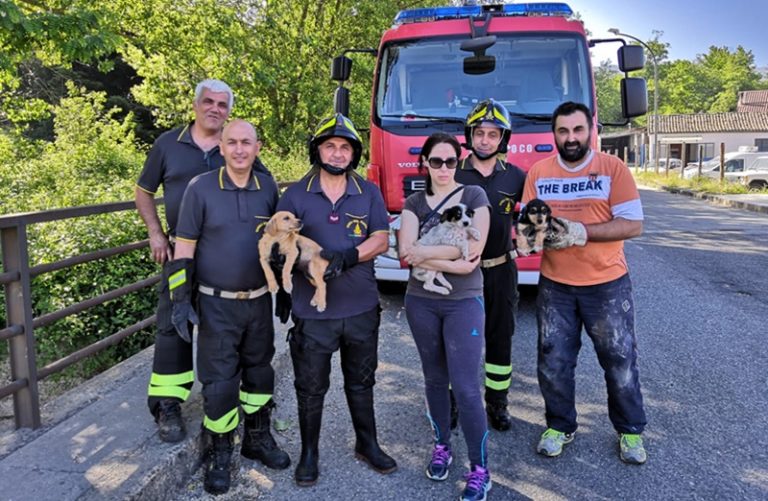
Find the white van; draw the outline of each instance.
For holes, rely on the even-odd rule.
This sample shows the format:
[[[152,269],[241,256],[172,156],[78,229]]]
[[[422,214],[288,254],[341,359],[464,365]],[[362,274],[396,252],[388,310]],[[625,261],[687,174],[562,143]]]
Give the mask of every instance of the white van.
[[[761,156],[754,161],[746,171],[737,173],[726,174],[730,180],[738,182],[746,186],[751,190],[763,190],[768,188],[768,156]]]
[[[766,152],[731,152],[725,154],[724,159],[725,174],[727,178],[735,177],[749,170],[755,170],[755,164],[757,160],[766,156]],[[708,161],[703,163],[701,175],[705,177],[720,178],[720,158],[718,156]],[[685,169],[683,175],[685,179],[690,179],[698,175],[698,165],[689,165]]]

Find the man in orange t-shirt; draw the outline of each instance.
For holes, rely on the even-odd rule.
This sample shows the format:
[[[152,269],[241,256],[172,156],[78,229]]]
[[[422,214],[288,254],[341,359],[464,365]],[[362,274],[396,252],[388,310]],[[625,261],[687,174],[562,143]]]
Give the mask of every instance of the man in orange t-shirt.
[[[643,227],[643,211],[637,188],[627,167],[617,158],[591,150],[592,114],[584,104],[565,102],[553,112],[553,131],[559,155],[537,162],[528,173],[522,200],[523,206],[535,197],[544,200],[567,227],[566,234],[545,242],[537,302],[538,344],[538,380],[545,402],[547,427],[537,447],[538,453],[552,457],[560,455],[564,445],[571,442],[577,427],[575,403],[575,371],[583,326],[593,343],[607,382],[609,417],[619,435],[620,457],[625,462],[640,465],[647,460],[641,436],[646,423],[638,372],[632,289],[622,241],[641,235]]]

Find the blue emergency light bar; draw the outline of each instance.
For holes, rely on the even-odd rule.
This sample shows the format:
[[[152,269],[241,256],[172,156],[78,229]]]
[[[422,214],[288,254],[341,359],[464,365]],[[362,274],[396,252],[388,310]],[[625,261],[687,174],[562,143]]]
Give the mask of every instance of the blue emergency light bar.
[[[394,25],[442,20],[461,19],[482,15],[488,11],[493,16],[503,17],[524,16],[558,16],[565,17],[570,16],[574,13],[566,3],[526,3],[524,4],[482,5],[476,5],[456,7],[439,7],[402,10],[395,16]]]

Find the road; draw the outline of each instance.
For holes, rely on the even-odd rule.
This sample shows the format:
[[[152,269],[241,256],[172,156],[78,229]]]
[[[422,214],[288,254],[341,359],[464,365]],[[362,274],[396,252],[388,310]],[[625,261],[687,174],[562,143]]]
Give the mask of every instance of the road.
[[[626,249],[635,285],[641,377],[649,422],[645,435],[650,460],[643,467],[625,465],[618,460],[616,436],[607,417],[605,387],[599,367],[586,335],[577,370],[577,396],[580,427],[575,440],[558,459],[538,456],[533,449],[543,428],[543,404],[535,377],[535,288],[523,288],[513,352],[514,371],[509,406],[515,422],[508,433],[491,432],[489,454],[494,485],[488,499],[722,499],[755,500],[768,498],[768,354],[765,321],[768,304],[768,216],[710,205],[687,197],[642,190],[646,219],[644,236],[628,243]],[[388,288],[381,297],[384,308],[375,399],[381,444],[398,460],[400,469],[391,476],[377,475],[352,457],[354,437],[344,399],[340,370],[334,368],[321,437],[321,477],[315,488],[297,488],[292,481],[292,469],[277,473],[249,460],[240,461],[232,492],[216,499],[366,500],[457,499],[467,456],[460,433],[452,438],[457,458],[446,483],[428,481],[423,472],[431,447],[430,429],[425,418],[421,372],[413,341],[405,321],[401,291]],[[278,417],[289,426],[277,438],[295,461],[300,450],[290,367],[287,363],[277,382]],[[178,491],[179,499],[203,499],[200,470],[190,483]]]

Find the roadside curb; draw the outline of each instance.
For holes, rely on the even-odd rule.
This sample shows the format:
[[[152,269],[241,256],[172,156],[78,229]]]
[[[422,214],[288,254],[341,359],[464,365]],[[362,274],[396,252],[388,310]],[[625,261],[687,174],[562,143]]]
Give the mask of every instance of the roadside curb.
[[[658,189],[671,193],[688,196],[696,199],[703,200],[719,205],[728,207],[741,209],[764,214],[768,214],[768,195],[723,195],[713,194],[686,189],[667,186],[661,186]],[[755,201],[753,197],[762,197],[765,201]],[[648,187],[650,189],[656,189],[656,188]]]

